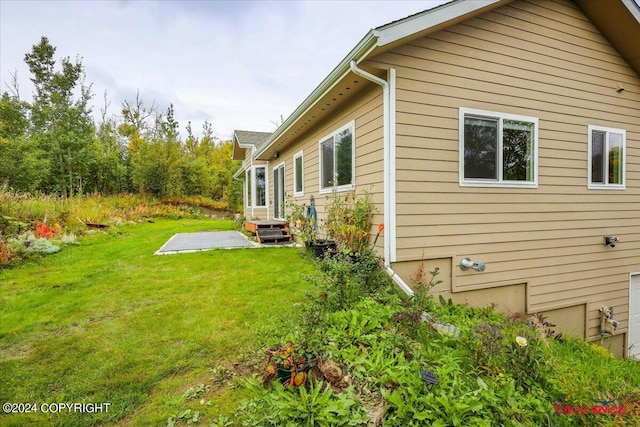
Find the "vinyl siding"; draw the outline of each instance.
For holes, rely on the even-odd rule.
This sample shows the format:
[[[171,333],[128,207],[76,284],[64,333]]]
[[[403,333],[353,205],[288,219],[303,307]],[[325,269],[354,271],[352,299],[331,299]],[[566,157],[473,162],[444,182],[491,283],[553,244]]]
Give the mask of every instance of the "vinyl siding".
[[[382,91],[378,86],[372,86],[363,92],[359,96],[336,111],[319,125],[312,128],[281,152],[278,160],[270,161],[270,197],[273,193],[273,167],[285,161],[285,190],[287,197],[297,204],[309,204],[310,196],[314,195],[320,226],[325,216],[325,195],[320,195],[319,166],[319,141],[339,128],[355,120],[355,190],[359,195],[364,191],[370,192],[378,210],[372,221],[376,225],[382,221],[383,203],[383,120]],[[293,178],[294,169],[293,158],[299,151],[303,151],[304,178],[304,195],[294,197]],[[318,231],[318,238],[327,237],[323,228]],[[270,199],[270,207],[274,201]]]
[[[616,306],[616,317],[626,329],[628,313],[629,272],[640,270],[640,78],[573,3],[565,0],[518,1],[375,57],[368,66],[397,69],[397,261],[410,261],[422,258],[464,257],[487,262],[485,273],[465,272],[453,267],[449,283],[454,292],[527,283],[527,312],[536,312],[587,303],[587,337],[593,339],[599,335],[598,306]],[[464,188],[459,186],[459,110],[463,107],[539,118],[538,189],[488,188]],[[622,191],[587,189],[588,125],[626,129],[626,189]],[[620,236],[621,241],[614,249],[603,245],[604,235]],[[616,93],[618,83],[626,89],[623,93]]]

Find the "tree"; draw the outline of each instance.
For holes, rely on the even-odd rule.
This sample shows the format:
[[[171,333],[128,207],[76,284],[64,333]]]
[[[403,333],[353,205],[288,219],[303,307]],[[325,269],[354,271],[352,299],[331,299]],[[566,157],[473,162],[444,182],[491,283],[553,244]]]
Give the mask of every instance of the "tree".
[[[44,190],[60,193],[65,198],[76,193],[82,194],[84,186],[89,177],[90,165],[95,159],[93,140],[94,126],[90,116],[91,110],[88,104],[91,98],[91,87],[84,84],[84,69],[79,58],[73,62],[67,57],[60,60],[61,70],[56,72],[54,55],[56,50],[46,37],[42,37],[39,44],[34,45],[31,52],[25,55],[25,60],[33,77],[31,79],[35,88],[35,96],[30,109],[31,115],[31,136],[48,156],[50,167]]]
[[[174,117],[173,105],[169,106],[166,115],[156,114],[154,125],[148,135],[148,139],[140,139],[140,146],[134,151],[130,150],[130,159],[131,179],[134,186],[139,192],[146,193],[161,197],[170,196],[178,196],[182,194],[182,175],[180,165],[180,161],[182,157],[178,128],[178,123]]]
[[[0,99],[0,187],[12,188],[21,191],[35,191],[48,171],[46,159],[42,159],[43,153],[34,142],[28,139],[27,134],[29,123],[27,116],[28,105],[18,100],[18,94],[10,95],[5,91]]]
[[[117,123],[115,117],[107,117],[107,110],[110,104],[107,99],[106,91],[104,98],[104,106],[101,110],[101,120],[98,126],[94,142],[96,155],[96,161],[94,162],[91,174],[93,190],[103,194],[113,194],[128,190],[125,147],[121,143],[118,137]]]

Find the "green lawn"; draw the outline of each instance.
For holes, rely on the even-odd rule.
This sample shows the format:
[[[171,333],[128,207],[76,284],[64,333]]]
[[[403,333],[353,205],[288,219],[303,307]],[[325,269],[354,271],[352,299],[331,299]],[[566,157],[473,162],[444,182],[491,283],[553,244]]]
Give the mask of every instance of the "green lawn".
[[[120,425],[166,425],[167,419],[186,409],[182,394],[194,385],[211,383],[211,368],[236,361],[255,348],[263,328],[285,317],[304,296],[310,285],[303,276],[313,271],[313,265],[294,248],[236,249],[163,256],[152,255],[172,235],[179,232],[233,229],[233,222],[204,220],[158,220],[84,238],[79,246],[65,246],[61,252],[0,273],[0,402],[37,403],[37,414],[0,414],[0,425],[52,424],[73,426],[116,423]],[[43,414],[41,403],[111,403],[108,413],[94,414],[69,413]],[[239,391],[227,390],[221,395],[212,391],[204,395],[208,402],[200,408],[204,415],[227,409]]]

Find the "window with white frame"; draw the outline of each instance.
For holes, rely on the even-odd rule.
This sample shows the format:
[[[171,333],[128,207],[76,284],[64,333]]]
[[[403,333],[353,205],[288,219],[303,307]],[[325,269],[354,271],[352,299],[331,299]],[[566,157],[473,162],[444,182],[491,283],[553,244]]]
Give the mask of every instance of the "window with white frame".
[[[320,140],[320,193],[326,193],[334,190],[339,191],[353,189],[355,176],[354,121],[340,128],[331,134]]]
[[[301,152],[296,153],[293,158],[294,168],[293,185],[294,183],[294,196],[300,196],[304,195],[304,170],[303,151],[299,151]]]
[[[537,166],[538,152],[538,118],[523,116],[460,108],[460,186],[481,186],[526,187],[536,188],[538,180]]]
[[[257,166],[253,168],[254,172],[254,197],[255,195],[254,204],[255,207],[266,207],[266,203],[267,199],[266,194],[266,166]]]
[[[588,188],[593,189],[625,189],[625,155],[626,130],[594,126],[588,126]]]

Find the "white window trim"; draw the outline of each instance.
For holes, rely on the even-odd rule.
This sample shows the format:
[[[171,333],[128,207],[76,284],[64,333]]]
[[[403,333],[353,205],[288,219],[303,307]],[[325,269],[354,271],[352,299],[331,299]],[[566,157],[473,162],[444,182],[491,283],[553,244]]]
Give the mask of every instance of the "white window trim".
[[[268,165],[258,165],[252,167],[252,208],[267,208],[269,197],[269,177],[267,172],[268,168]],[[263,168],[265,171],[265,205],[257,205],[256,201],[257,197],[257,193],[256,189],[257,185],[256,173],[255,171],[260,168]]]
[[[273,186],[274,184],[274,189],[273,193],[274,197],[273,204],[273,218],[276,220],[283,220],[286,218],[282,217],[278,217],[277,215],[278,213],[276,209],[275,202],[275,193],[276,195],[275,187],[277,184],[274,179]],[[280,168],[283,168],[283,172],[285,175],[285,179],[286,177],[286,169],[285,162],[283,161],[272,168],[272,177],[274,171]],[[283,185],[283,192],[284,196],[282,200],[283,200],[283,205],[286,204],[286,185]]]
[[[613,190],[625,190],[626,186],[626,130],[599,126],[588,125],[588,189]],[[596,183],[592,183],[592,131],[598,131],[607,133],[605,144],[605,153],[608,154],[609,148],[609,133],[615,133],[622,134],[622,184]],[[607,156],[605,175],[608,180],[608,158]]]
[[[514,188],[538,188],[538,170],[539,148],[538,140],[539,138],[539,118],[518,115],[466,108],[459,108],[459,185],[462,187],[491,187]],[[534,162],[533,181],[510,181],[501,179],[502,173],[502,132],[498,132],[498,160],[499,176],[498,180],[464,179],[464,122],[465,116],[469,116],[499,120],[500,127],[503,120],[511,120],[527,122],[534,124],[534,139],[533,143],[534,157]]]
[[[245,199],[247,203],[247,209],[248,209],[252,208],[253,204],[253,193],[252,188],[250,188],[253,182],[252,170],[253,169],[249,168],[245,171]]]
[[[293,193],[294,197],[304,196],[304,177],[305,173],[304,166],[304,150],[302,150],[293,155]],[[296,161],[299,157],[302,162],[302,175],[301,179],[302,189],[300,192],[296,191],[297,185],[297,174]]]
[[[355,159],[356,143],[355,124],[355,120],[353,120],[342,126],[331,133],[321,138],[318,143],[319,163],[319,173],[318,177],[319,181],[319,194],[329,194],[333,192],[340,192],[352,190],[355,188]],[[322,186],[322,143],[330,138],[334,138],[336,134],[341,132],[351,127],[352,139],[352,183],[344,185],[324,188]],[[335,175],[336,165],[334,164],[334,173]],[[334,162],[335,163],[335,151],[334,149]]]

